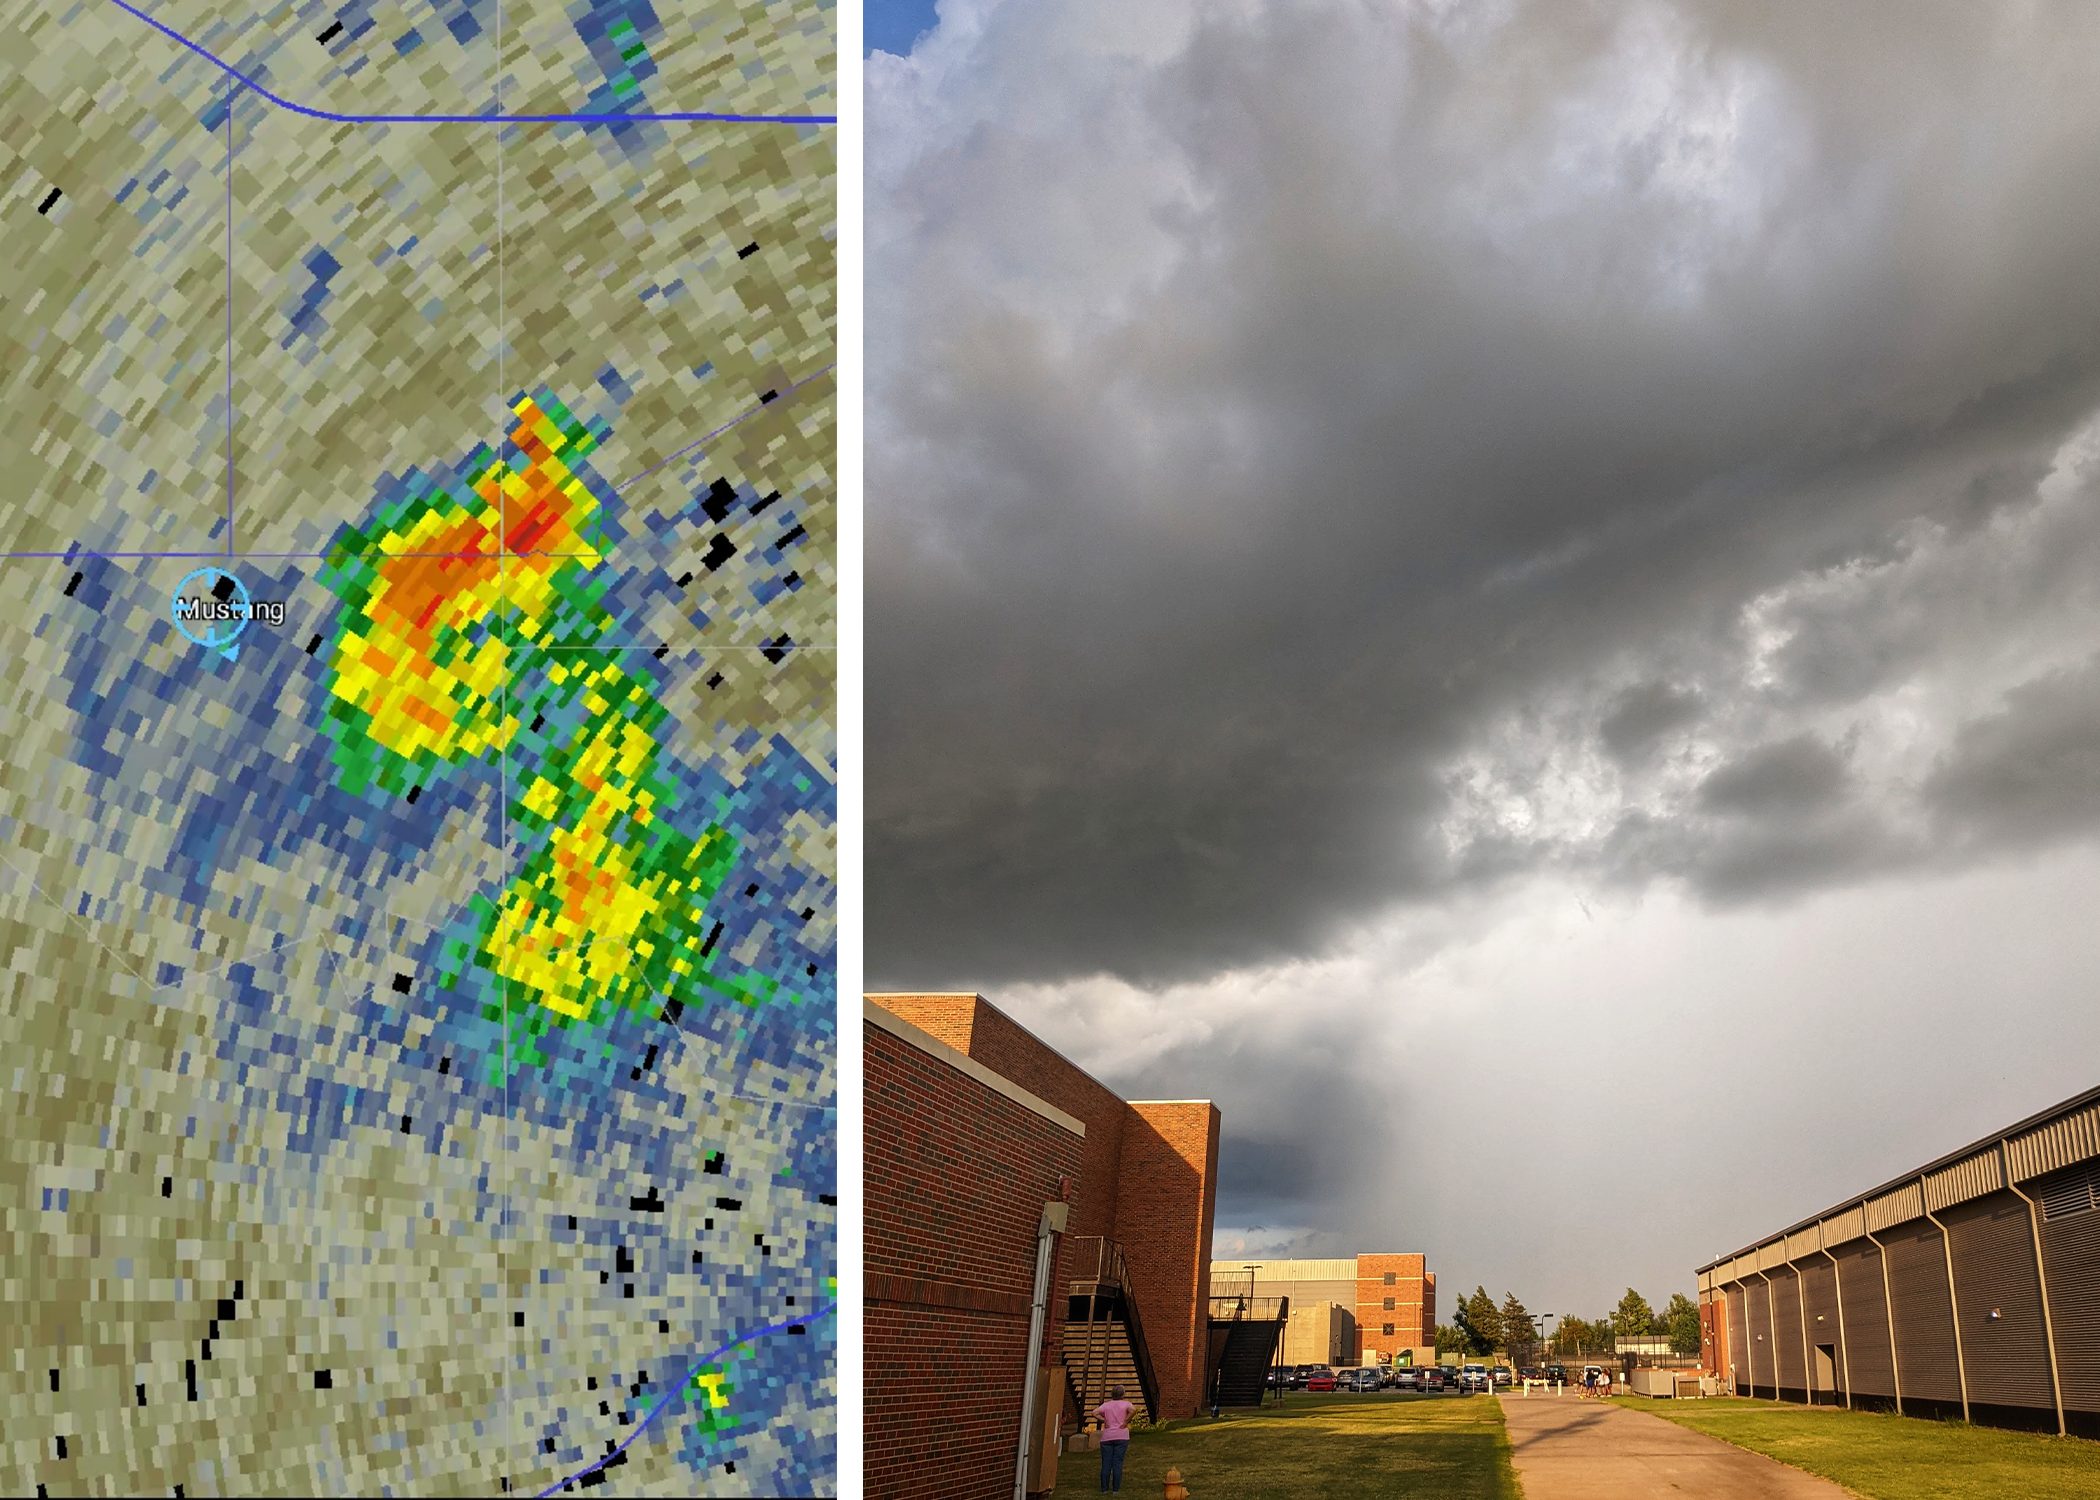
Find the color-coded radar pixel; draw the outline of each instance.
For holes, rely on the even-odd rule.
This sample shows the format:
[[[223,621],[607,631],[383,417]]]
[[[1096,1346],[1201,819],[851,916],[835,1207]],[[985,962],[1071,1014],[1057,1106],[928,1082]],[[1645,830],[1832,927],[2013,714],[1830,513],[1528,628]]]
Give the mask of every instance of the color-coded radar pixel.
[[[828,5],[366,1],[267,8],[77,0],[0,6],[0,343],[0,443],[0,882],[0,1298],[14,1358],[0,1365],[0,1492],[28,1494],[836,1494],[834,405],[833,12]]]

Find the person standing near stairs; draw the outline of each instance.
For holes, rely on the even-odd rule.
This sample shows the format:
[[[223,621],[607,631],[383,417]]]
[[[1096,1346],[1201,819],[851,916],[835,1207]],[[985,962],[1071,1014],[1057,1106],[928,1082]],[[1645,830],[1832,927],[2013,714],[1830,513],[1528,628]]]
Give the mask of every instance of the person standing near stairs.
[[[1100,1484],[1103,1493],[1119,1492],[1130,1435],[1130,1424],[1134,1405],[1124,1398],[1124,1388],[1118,1385],[1111,1388],[1110,1398],[1096,1407],[1093,1414],[1101,1421],[1100,1450],[1101,1455]]]

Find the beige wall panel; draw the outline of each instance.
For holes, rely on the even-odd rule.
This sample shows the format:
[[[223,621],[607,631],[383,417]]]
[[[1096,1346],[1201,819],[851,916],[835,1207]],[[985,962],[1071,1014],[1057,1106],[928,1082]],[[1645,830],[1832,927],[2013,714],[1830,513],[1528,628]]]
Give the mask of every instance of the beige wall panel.
[[[2095,1105],[2059,1121],[2049,1124],[2008,1142],[2015,1180],[2024,1180],[2100,1155],[2100,1105]]]

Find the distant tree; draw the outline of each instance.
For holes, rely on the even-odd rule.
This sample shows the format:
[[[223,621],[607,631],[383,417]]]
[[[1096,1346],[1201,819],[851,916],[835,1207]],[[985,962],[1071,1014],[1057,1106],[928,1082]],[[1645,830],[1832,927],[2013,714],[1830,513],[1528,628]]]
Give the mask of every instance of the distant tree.
[[[1521,1363],[1528,1362],[1528,1352],[1536,1341],[1536,1329],[1526,1308],[1513,1292],[1506,1292],[1504,1300],[1498,1312],[1503,1336],[1503,1343],[1509,1348],[1512,1358]]]
[[[1575,1351],[1577,1355],[1609,1352],[1613,1333],[1608,1318],[1593,1320],[1571,1319],[1577,1340]]]
[[[1670,1302],[1658,1320],[1663,1326],[1661,1330],[1669,1336],[1671,1349],[1678,1354],[1695,1354],[1701,1348],[1701,1327],[1698,1307],[1690,1298],[1679,1292],[1672,1294]]]
[[[1577,1356],[1609,1350],[1612,1336],[1608,1319],[1591,1320],[1576,1317],[1567,1320],[1563,1326],[1568,1330],[1572,1343],[1570,1351]]]
[[[1478,1357],[1488,1355],[1503,1340],[1499,1309],[1490,1295],[1485,1292],[1484,1286],[1477,1286],[1475,1292],[1463,1300],[1454,1313],[1454,1323],[1465,1336],[1466,1351]]]
[[[1452,1325],[1440,1324],[1435,1327],[1436,1350],[1439,1355],[1463,1353],[1467,1346],[1467,1337],[1463,1330]]]
[[[1654,1321],[1654,1316],[1648,1301],[1629,1286],[1609,1320],[1613,1333],[1620,1337],[1636,1337],[1650,1334]]]

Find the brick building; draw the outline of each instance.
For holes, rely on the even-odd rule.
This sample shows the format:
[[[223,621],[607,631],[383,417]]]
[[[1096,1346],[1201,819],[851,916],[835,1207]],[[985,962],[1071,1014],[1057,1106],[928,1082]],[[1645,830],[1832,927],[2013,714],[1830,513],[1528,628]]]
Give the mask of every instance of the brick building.
[[[1254,1294],[1266,1297],[1288,1296],[1293,1310],[1331,1302],[1352,1311],[1356,1329],[1347,1362],[1361,1363],[1369,1356],[1388,1363],[1396,1357],[1433,1364],[1436,1320],[1435,1274],[1427,1270],[1423,1254],[1371,1253],[1333,1259],[1213,1261],[1211,1270],[1214,1281],[1245,1280],[1249,1265],[1254,1267]]]
[[[1207,1375],[1208,1283],[1221,1116],[1209,1101],[1125,1101],[976,994],[880,994],[865,998],[865,1483],[870,1498],[1001,1493],[1010,1488],[1018,1440],[1038,1216],[1063,1185],[1069,1212],[1057,1257],[1043,1359],[1104,1382],[1145,1353],[1156,1416],[1188,1416],[1199,1410]]]

